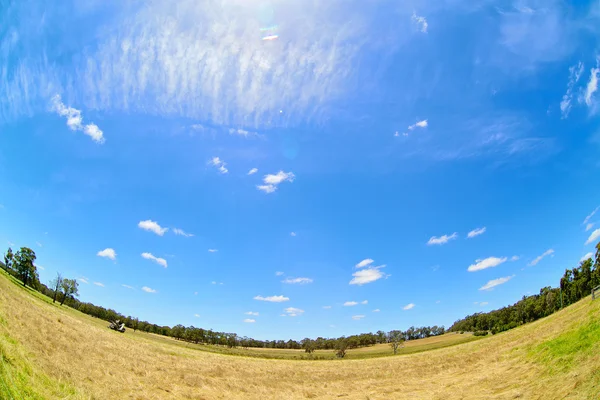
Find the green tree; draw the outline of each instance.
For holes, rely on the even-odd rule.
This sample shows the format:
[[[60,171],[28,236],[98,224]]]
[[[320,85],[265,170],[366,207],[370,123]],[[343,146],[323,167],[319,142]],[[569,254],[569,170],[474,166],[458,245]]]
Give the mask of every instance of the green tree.
[[[34,264],[36,257],[35,253],[32,249],[25,247],[21,247],[21,249],[15,254],[14,258],[14,262],[15,268],[22,281],[24,286],[31,280],[34,280],[36,273],[36,268]]]
[[[343,338],[338,339],[335,346],[335,352],[337,357],[340,358],[344,358],[346,354],[346,352],[348,348],[348,341],[346,338],[342,337]]]
[[[9,247],[7,251],[4,256],[4,259],[5,269],[8,271],[12,269],[14,257],[12,249]]]
[[[78,282],[74,279],[68,279],[66,278],[62,280],[61,287],[63,295],[62,301],[61,301],[60,305],[62,306],[67,298],[70,297],[74,297],[79,295],[78,290]]]
[[[396,355],[399,347],[402,347],[404,340],[405,340],[402,332],[400,331],[395,330],[389,332],[388,335],[387,339],[390,346],[393,350],[394,355]]]
[[[57,272],[57,277],[51,281],[50,280],[50,284],[54,291],[53,298],[53,303],[55,303],[59,292],[60,292],[62,285],[63,279],[60,273]]]

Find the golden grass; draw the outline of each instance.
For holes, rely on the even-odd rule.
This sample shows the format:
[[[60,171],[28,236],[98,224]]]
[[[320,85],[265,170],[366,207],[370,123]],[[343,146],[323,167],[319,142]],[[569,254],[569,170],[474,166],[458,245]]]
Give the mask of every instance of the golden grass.
[[[119,399],[389,399],[600,399],[600,338],[594,338],[595,325],[600,317],[600,301],[591,302],[589,297],[547,318],[495,336],[446,348],[400,356],[358,360],[312,361],[274,360],[226,356],[198,350],[168,339],[159,340],[153,335],[128,332],[121,334],[107,329],[105,323],[66,308],[61,308],[13,284],[1,273],[0,278],[0,334],[2,349],[0,383],[5,382],[9,373],[26,375],[18,391],[13,391],[12,398]],[[10,365],[4,360],[5,346],[13,346]],[[586,341],[585,345],[577,346],[578,339]],[[560,367],[567,358],[567,368]]]

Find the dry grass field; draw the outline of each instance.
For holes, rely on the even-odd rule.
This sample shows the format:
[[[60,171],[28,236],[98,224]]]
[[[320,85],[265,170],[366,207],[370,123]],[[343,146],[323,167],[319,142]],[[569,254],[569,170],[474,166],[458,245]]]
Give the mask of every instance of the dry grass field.
[[[396,356],[354,360],[308,361],[284,360],[231,356],[205,351],[170,339],[142,333],[117,333],[106,328],[106,323],[66,308],[53,305],[36,292],[17,286],[1,272],[0,277],[0,399],[301,399],[305,398],[336,399],[600,399],[600,301],[592,301],[589,297],[547,318],[495,336],[439,349]],[[449,337],[427,339],[449,341]],[[367,352],[374,348],[354,350]]]

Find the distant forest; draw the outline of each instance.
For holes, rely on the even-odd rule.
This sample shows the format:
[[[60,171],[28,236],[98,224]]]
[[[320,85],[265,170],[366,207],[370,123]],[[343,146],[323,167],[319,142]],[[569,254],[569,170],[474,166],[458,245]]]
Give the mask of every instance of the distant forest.
[[[35,263],[35,252],[25,246],[15,253],[9,248],[0,264],[6,272],[52,299],[94,317],[107,321],[122,320],[127,328],[171,337],[188,342],[246,348],[250,347],[292,349],[303,349],[309,353],[315,350],[335,350],[341,358],[347,349],[383,343],[390,343],[395,352],[400,342],[444,334],[446,330],[443,326],[411,327],[405,331],[395,330],[388,332],[380,331],[336,338],[327,338],[319,337],[315,339],[263,341],[241,336],[234,333],[219,332],[192,326],[161,326],[129,316],[125,316],[114,310],[77,300],[78,284],[76,280],[64,278],[59,274],[49,283],[50,287],[40,282]],[[600,243],[597,243],[595,261],[590,258],[581,262],[579,266],[565,271],[558,288],[546,287],[541,289],[539,294],[528,296],[511,306],[485,313],[475,313],[455,322],[448,331],[459,332],[474,332],[481,334],[502,332],[549,315],[556,311],[589,295],[592,289],[600,284]]]

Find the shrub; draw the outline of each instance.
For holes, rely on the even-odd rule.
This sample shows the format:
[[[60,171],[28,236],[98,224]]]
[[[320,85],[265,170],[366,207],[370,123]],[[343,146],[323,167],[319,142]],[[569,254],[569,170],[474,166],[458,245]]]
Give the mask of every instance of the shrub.
[[[488,331],[476,331],[475,333],[474,331],[474,336],[484,336],[488,335]]]

